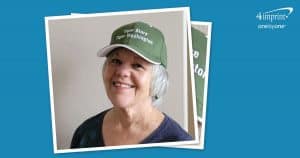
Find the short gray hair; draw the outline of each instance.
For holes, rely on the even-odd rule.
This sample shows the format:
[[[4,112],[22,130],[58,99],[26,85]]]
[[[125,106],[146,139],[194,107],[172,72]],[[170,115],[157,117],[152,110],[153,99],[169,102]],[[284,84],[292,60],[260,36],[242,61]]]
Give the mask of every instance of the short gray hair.
[[[152,104],[156,106],[160,105],[162,102],[163,98],[167,91],[169,84],[169,79],[167,70],[161,65],[153,65],[152,68],[152,77],[151,81],[150,94],[152,98]]]
[[[161,105],[163,98],[167,91],[169,84],[169,79],[167,70],[161,65],[157,65],[153,64],[152,69],[152,75],[150,89],[150,93],[152,101],[152,104],[155,106]],[[112,57],[111,56],[110,54],[105,61],[102,68],[102,76],[104,71],[104,70],[107,65],[108,59]]]

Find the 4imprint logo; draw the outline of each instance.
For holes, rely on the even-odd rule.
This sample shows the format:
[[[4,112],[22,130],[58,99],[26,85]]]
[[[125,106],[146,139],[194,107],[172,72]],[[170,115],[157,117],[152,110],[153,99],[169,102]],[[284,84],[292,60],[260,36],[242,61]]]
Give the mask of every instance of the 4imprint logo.
[[[282,7],[284,8],[280,8],[267,11],[263,12],[258,12],[256,16],[257,19],[259,20],[260,24],[258,24],[257,28],[260,29],[283,29],[287,27],[286,21],[292,13],[294,9],[291,7]]]

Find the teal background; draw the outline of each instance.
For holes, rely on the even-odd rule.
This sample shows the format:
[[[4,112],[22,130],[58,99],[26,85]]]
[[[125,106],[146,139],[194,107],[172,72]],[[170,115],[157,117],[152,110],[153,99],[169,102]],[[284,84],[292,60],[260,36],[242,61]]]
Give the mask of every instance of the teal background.
[[[31,0],[19,1],[0,1],[1,24],[0,29],[1,48],[0,55],[0,102],[1,108],[0,123],[1,127],[0,134],[1,138],[0,149],[1,157],[152,157],[300,157],[299,148],[300,134],[299,125],[300,116],[299,99],[300,80],[299,29],[299,2],[290,0],[279,0],[270,2],[257,0],[245,2],[238,1],[194,0],[185,1],[181,0],[153,0],[143,1],[135,0],[111,1],[81,0],[55,0],[35,1]],[[120,150],[62,154],[53,154],[50,105],[44,20],[44,16],[51,16],[68,14],[72,12],[83,13],[121,11],[175,7],[190,6],[192,20],[213,21],[211,48],[206,132],[205,151],[183,149],[157,148],[124,149]],[[293,7],[294,11],[286,22],[289,26],[283,30],[257,30],[258,21],[255,17],[257,13],[287,6]]]

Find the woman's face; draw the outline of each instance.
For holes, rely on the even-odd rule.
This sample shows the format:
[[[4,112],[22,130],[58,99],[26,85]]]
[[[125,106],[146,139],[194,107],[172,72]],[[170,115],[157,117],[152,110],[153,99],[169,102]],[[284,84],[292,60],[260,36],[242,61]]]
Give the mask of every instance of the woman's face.
[[[119,48],[114,50],[107,59],[106,64],[103,71],[103,78],[106,90],[107,95],[114,106],[118,107],[125,108],[129,107],[133,105],[138,105],[147,103],[151,103],[150,91],[150,87],[152,71],[152,64],[148,62],[131,51],[125,48]]]

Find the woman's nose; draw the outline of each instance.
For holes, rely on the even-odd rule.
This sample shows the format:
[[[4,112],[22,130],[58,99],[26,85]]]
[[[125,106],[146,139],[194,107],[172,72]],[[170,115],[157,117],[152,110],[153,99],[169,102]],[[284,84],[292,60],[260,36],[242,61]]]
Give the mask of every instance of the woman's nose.
[[[117,66],[116,73],[119,77],[129,77],[130,76],[130,72],[131,72],[130,66],[126,65],[127,64],[124,64],[120,65],[118,68]]]

